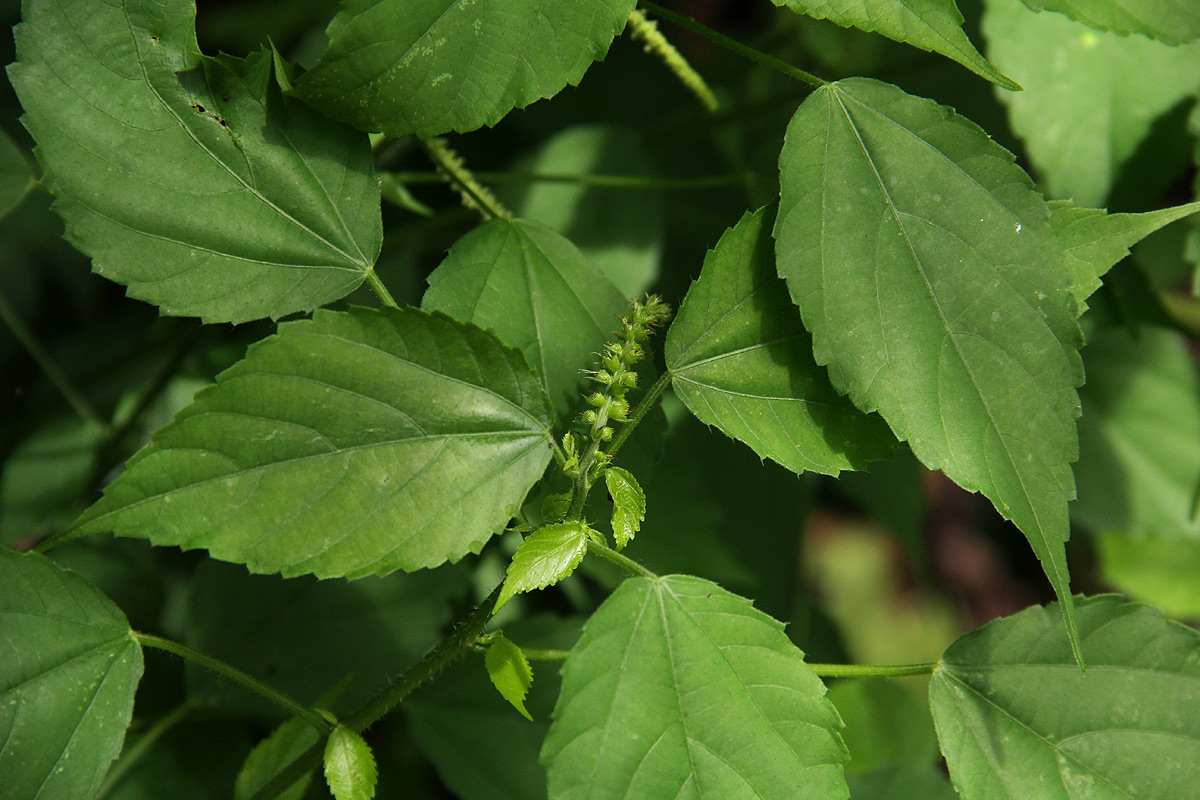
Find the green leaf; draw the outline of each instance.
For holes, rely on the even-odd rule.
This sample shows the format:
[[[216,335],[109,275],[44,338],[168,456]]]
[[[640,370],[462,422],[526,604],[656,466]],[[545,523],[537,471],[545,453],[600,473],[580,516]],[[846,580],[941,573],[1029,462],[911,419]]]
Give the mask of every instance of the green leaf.
[[[60,420],[35,431],[13,449],[6,459],[0,479],[0,547],[55,532],[79,510],[79,497],[87,492],[95,465],[100,433],[94,426],[75,418]]]
[[[605,472],[605,479],[607,490],[613,501],[612,527],[617,549],[623,549],[635,536],[645,518],[646,506],[646,496],[635,478],[629,471],[616,467],[609,467]]]
[[[352,581],[321,581],[308,577],[284,580],[276,576],[251,575],[239,566],[208,560],[195,571],[189,590],[184,642],[190,646],[254,675],[290,696],[307,703],[315,702],[331,685],[350,677],[332,710],[349,715],[389,687],[398,669],[414,663],[440,640],[444,626],[451,621],[450,604],[465,588],[463,577],[447,568]],[[189,665],[186,672],[188,695],[208,707],[231,714],[278,720],[279,709],[212,672]]]
[[[660,194],[632,184],[620,186],[595,185],[560,180],[532,181],[522,188],[497,186],[497,196],[520,217],[541,222],[571,240],[612,281],[623,297],[638,297],[648,290],[658,275],[663,239],[663,202]],[[568,178],[575,175],[585,180],[589,175],[645,176],[652,181],[655,175],[654,163],[631,130],[603,125],[574,125],[546,140],[532,156],[517,163],[514,171]]]
[[[15,143],[6,132],[0,130],[0,218],[5,217],[20,204],[35,183],[25,151]]]
[[[956,61],[987,80],[1005,89],[1020,90],[1021,86],[1003,74],[978,52],[962,30],[963,17],[953,0],[772,0],[775,4],[818,19],[827,19],[843,27],[855,27],[868,32],[876,32],[891,39],[908,44],[923,50],[936,52]]]
[[[1020,137],[1049,197],[1071,199],[1081,206],[1096,207],[1104,204],[1117,174],[1149,132],[1153,121],[1200,89],[1200,45],[1175,47],[1136,36],[1128,37],[1091,30],[1057,14],[1034,14],[1018,0],[989,0],[982,24],[992,61],[1024,86],[1024,91],[1000,96],[1008,107],[1010,124]]]
[[[192,0],[126,0],[118,4],[73,0],[30,0],[16,32],[18,60],[9,73],[26,112],[24,123],[38,143],[36,152],[71,242],[93,259],[95,271],[128,288],[128,295],[160,306],[163,313],[235,322],[308,310],[345,296],[364,280],[382,246],[379,192],[367,137],[321,116],[278,92],[269,53],[259,52],[245,60],[202,57],[195,41]]]
[[[1056,11],[1098,29],[1123,35],[1132,33],[1141,34],[1172,45],[1200,39],[1200,8],[1179,0],[1023,0],[1031,9]]]
[[[1200,633],[1164,619],[1160,611],[1143,605],[1123,604],[1118,596],[1076,598],[1079,629],[1088,668],[1085,675],[1075,668],[1057,609],[1034,607],[1007,618],[998,619],[959,639],[948,649],[929,686],[930,701],[942,750],[959,793],[973,800],[1080,800],[1084,798],[1180,798],[1192,796],[1200,780]]]
[[[797,473],[809,470],[836,475],[840,470],[861,468],[870,460],[887,457],[895,441],[880,418],[866,416],[830,386],[826,372],[813,361],[811,339],[776,272],[771,232],[775,209],[769,207],[743,217],[735,227],[727,231],[706,258],[700,277],[688,291],[666,338],[665,356],[675,393],[700,420],[749,445],[761,457],[768,457]]]
[[[549,795],[559,800],[647,797],[795,798],[800,786],[805,798],[839,800],[847,795],[841,767],[847,755],[837,732],[841,721],[824,695],[824,687],[783,632],[783,625],[711,582],[688,576],[671,576],[661,579],[629,578],[594,613],[563,667],[563,688],[541,758],[548,771]]]
[[[1157,537],[1136,539],[1123,532],[1101,533],[1095,537],[1096,551],[1100,572],[1105,582],[1137,600],[1152,603],[1171,616],[1190,619],[1200,618],[1200,583],[1195,579],[1200,572],[1200,538]]]
[[[237,777],[234,790],[234,800],[248,800],[300,755],[319,742],[320,734],[308,721],[298,718],[293,718],[283,723],[266,739],[260,743],[251,751]],[[310,772],[278,796],[278,800],[301,800],[308,789],[312,776]]]
[[[496,219],[481,225],[457,241],[442,264],[428,278],[430,286],[422,301],[423,309],[441,311],[453,317],[493,331],[503,342],[522,351],[552,398],[561,419],[576,409],[584,377],[580,371],[594,363],[594,354],[615,326],[615,318],[627,310],[628,304],[611,283],[572,243],[543,225],[521,220]]]
[[[485,667],[491,681],[499,693],[528,720],[532,721],[532,717],[525,707],[524,700],[533,682],[533,671],[521,648],[497,632],[485,652]]]
[[[1084,301],[1100,284],[1098,278],[1127,256],[1132,246],[1161,228],[1177,220],[1200,212],[1200,203],[1193,203],[1142,213],[1107,213],[1102,209],[1081,208],[1068,201],[1054,201],[1048,204],[1050,209],[1049,223],[1070,256],[1084,263],[1095,277],[1092,281],[1076,283],[1075,294],[1077,300]]]
[[[494,612],[499,610],[516,594],[544,588],[560,581],[570,575],[582,560],[587,548],[590,530],[586,523],[577,521],[548,524],[533,533],[522,542],[509,565],[503,586],[494,608]]]
[[[509,520],[550,459],[547,397],[519,354],[478,328],[419,311],[354,309],[343,312],[319,310],[312,319],[282,324],[277,334],[251,347],[244,359],[223,373],[127,464],[126,472],[106,489],[104,497],[76,523],[83,532],[112,531],[186,549],[205,548],[216,558],[246,564],[252,572],[359,577],[434,566],[477,549]]]
[[[326,780],[335,800],[370,800],[374,797],[377,778],[377,772],[373,753],[362,737],[344,726],[338,725],[327,739],[324,755],[324,769]]]
[[[428,137],[452,131],[465,132],[497,123],[508,111],[554,95],[569,84],[577,84],[593,61],[603,58],[614,38],[623,30],[634,0],[398,0],[343,0],[342,9],[327,28],[330,45],[318,63],[296,82],[298,95],[334,118],[346,120],[360,129],[396,137],[408,134]]]
[[[55,565],[43,556],[0,549],[0,766],[5,797],[15,800],[71,800],[95,795],[111,763],[120,753],[132,712],[135,691],[143,670],[142,653],[124,616],[110,600],[79,576]]]
[[[939,758],[936,736],[927,706],[922,700],[893,680],[873,678],[837,682],[830,689],[828,697],[845,723],[842,735],[850,754],[850,760],[845,767],[847,773],[865,773],[888,765],[932,769]]]
[[[1065,253],[1046,221],[1047,207],[1011,156],[975,126],[946,108],[872,80],[852,79],[827,86],[810,96],[792,119],[781,158],[781,208],[775,229],[779,268],[813,335],[816,362],[827,365],[832,383],[865,411],[877,410],[927,467],[941,469],[961,487],[981,492],[1026,535],[1060,599],[1070,599],[1064,544],[1070,534],[1066,503],[1075,495],[1070,463],[1077,457],[1075,419],[1080,412],[1075,387],[1082,383],[1077,307],[1068,285]],[[1071,631],[1069,602],[1063,605]]]

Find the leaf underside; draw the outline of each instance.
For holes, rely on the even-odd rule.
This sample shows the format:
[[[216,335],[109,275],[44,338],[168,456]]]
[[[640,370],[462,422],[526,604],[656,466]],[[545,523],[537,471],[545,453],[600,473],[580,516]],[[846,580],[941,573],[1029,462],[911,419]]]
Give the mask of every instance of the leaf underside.
[[[26,113],[22,120],[38,144],[36,153],[67,229],[67,238],[93,260],[95,272],[128,287],[128,295],[158,305],[164,314],[197,316],[209,322],[237,322],[310,310],[346,295],[361,283],[379,253],[382,238],[378,188],[367,137],[282,95],[274,81],[271,55],[262,51],[246,59],[202,57],[195,41],[192,0],[127,0],[115,4],[82,0],[30,0],[15,34],[19,58],[9,72]]]
[[[1075,389],[1082,381],[1077,307],[1067,278],[1066,255],[1047,223],[1047,206],[1011,157],[978,128],[946,108],[870,79],[852,79],[829,85],[810,96],[793,117],[781,156],[781,207],[775,229],[779,269],[813,336],[816,361],[827,366],[833,386],[848,393],[860,409],[878,412],[927,466],[940,469],[965,489],[981,492],[1026,535],[1058,595],[1069,602],[1069,579],[1063,546],[1069,535],[1067,503],[1075,494],[1070,464],[1077,456],[1075,421],[1080,409]]]
[[[77,574],[61,568],[43,556],[0,549],[0,773],[6,798],[51,800],[93,797],[113,761],[120,753],[133,708],[134,694],[142,673],[142,653],[122,612],[102,593]]]
[[[532,717],[524,705],[525,698],[533,682],[533,672],[521,648],[500,634],[496,635],[485,653],[485,667],[491,681],[501,696],[531,722]]]
[[[465,132],[498,122],[508,111],[554,95],[569,84],[576,84],[593,61],[603,58],[636,3],[632,0],[346,0],[326,31],[331,43],[319,62],[297,82],[296,91],[301,97],[334,118],[344,120],[365,131],[382,132],[394,137],[412,133],[425,138],[453,131]]]
[[[690,576],[671,576],[660,579],[629,578],[594,613],[563,667],[563,687],[541,758],[548,770],[549,796],[562,800],[650,797],[717,797],[735,800],[792,800],[802,786],[804,798],[841,800],[848,795],[841,767],[847,756],[837,731],[841,724],[819,681],[784,634],[782,625],[713,583]]]
[[[776,272],[771,231],[775,208],[770,207],[744,216],[735,227],[727,231],[706,258],[700,277],[690,288],[666,337],[665,356],[675,393],[700,420],[749,445],[761,457],[767,457],[798,473],[809,470],[834,475],[845,469],[858,469],[890,454],[896,441],[880,418],[862,412],[830,386],[825,370],[813,361],[811,338]]]
[[[1155,608],[1123,603],[1118,596],[1075,598],[1087,674],[1081,674],[1065,641],[1061,616],[1054,607],[1036,607],[993,622],[963,637],[948,649],[930,684],[929,695],[940,742],[953,779],[962,796],[984,800],[1015,800],[1034,797],[1046,800],[1150,800],[1191,797],[1200,781],[1200,634],[1165,618]]]
[[[215,558],[246,564],[252,572],[357,577],[435,566],[476,549],[509,519],[549,461],[547,398],[521,356],[478,328],[419,311],[354,309],[344,312],[318,311],[312,319],[282,324],[277,334],[252,347],[244,360],[222,374],[144,448],[77,524],[85,532],[109,531],[148,539],[156,544],[208,549]]]

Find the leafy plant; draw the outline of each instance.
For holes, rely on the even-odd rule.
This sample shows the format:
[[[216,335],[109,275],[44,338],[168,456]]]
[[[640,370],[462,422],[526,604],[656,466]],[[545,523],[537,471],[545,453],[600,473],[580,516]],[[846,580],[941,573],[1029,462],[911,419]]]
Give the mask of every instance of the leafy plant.
[[[1200,16],[1181,3],[987,1],[963,15],[952,0],[729,4],[729,18],[700,20],[635,0],[294,0],[196,9],[191,0],[23,0],[9,75],[31,143],[14,123],[0,142],[0,212],[6,216],[0,299],[7,392],[0,508],[0,780],[10,798],[303,797],[330,791],[334,797],[591,798],[1181,798],[1200,786],[1200,636],[1182,621],[1200,618],[1200,384],[1190,343],[1200,339],[1200,314],[1189,285],[1200,251],[1189,182],[1199,154]],[[966,528],[1040,567],[1046,603],[969,624],[947,611],[949,633],[913,663],[861,663],[865,638],[885,649],[910,628],[867,549],[839,562],[868,576],[822,586],[820,540],[853,542],[845,508],[864,510],[903,538],[922,597],[954,595],[944,547],[920,533],[936,472],[982,499]]]

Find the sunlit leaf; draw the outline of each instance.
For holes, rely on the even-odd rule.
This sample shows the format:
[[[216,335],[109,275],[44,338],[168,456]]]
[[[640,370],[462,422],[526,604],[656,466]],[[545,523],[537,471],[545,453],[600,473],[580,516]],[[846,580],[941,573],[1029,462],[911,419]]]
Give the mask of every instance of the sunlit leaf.
[[[429,277],[430,286],[422,301],[422,306],[493,331],[504,343],[521,350],[546,387],[561,418],[575,411],[584,377],[581,371],[594,363],[597,350],[616,325],[616,317],[627,310],[628,303],[605,276],[571,242],[541,224],[526,221],[497,219],[480,226],[457,241],[443,262]]]
[[[16,32],[18,61],[9,71],[26,112],[23,120],[38,143],[36,152],[72,243],[93,258],[95,271],[127,287],[129,295],[160,306],[164,313],[233,322],[308,310],[344,296],[361,284],[382,246],[378,191],[367,138],[281,95],[273,78],[270,54],[261,51],[246,60],[202,57],[195,41],[192,0],[126,0],[118,4],[71,0],[30,0]]]
[[[333,730],[327,741],[324,754],[324,773],[330,790],[336,800],[370,800],[374,797],[377,778],[377,770],[373,753],[362,737],[345,727],[340,725]]]
[[[83,529],[147,538],[156,544],[208,549],[215,558],[246,564],[253,572],[359,577],[434,566],[478,548],[512,516],[551,458],[546,395],[521,356],[478,328],[414,310],[353,309],[344,312],[318,311],[312,319],[286,323],[204,391],[130,461],[125,471],[77,524]]]
[[[342,119],[364,130],[398,136],[414,133],[423,138],[452,131],[464,132],[495,123],[511,110],[551,96],[569,84],[576,85],[592,62],[603,57],[634,7],[633,0],[346,0],[326,31],[331,43],[319,62],[296,83],[299,95],[335,118]]]
[[[585,555],[589,538],[589,528],[584,522],[559,522],[543,526],[524,540],[514,555],[502,588],[495,605],[496,612],[516,594],[547,587],[558,582],[572,573]]]
[[[776,4],[819,19],[827,19],[844,27],[855,27],[868,32],[877,32],[894,40],[906,43],[923,50],[937,52],[956,61],[987,80],[1007,89],[1020,89],[1019,85],[1004,75],[978,52],[962,30],[963,17],[953,0],[771,0]]]
[[[78,575],[57,566],[43,556],[0,549],[0,770],[6,800],[71,800],[93,796],[121,748],[131,716],[135,690],[142,674],[142,653],[122,612],[106,597]]]
[[[634,538],[645,518],[646,506],[645,494],[634,476],[626,470],[616,467],[609,467],[605,472],[606,487],[613,503],[612,528],[617,548],[622,549]]]
[[[496,634],[485,654],[485,665],[489,678],[499,693],[527,719],[532,721],[532,717],[525,707],[524,700],[533,682],[533,672],[522,650],[502,635]]]
[[[1080,336],[1063,248],[1046,222],[1047,206],[1011,157],[978,128],[946,108],[875,81],[850,78],[819,90],[807,99],[791,121],[781,159],[781,207],[775,229],[779,269],[813,336],[816,361],[828,367],[831,381],[863,410],[877,410],[927,467],[940,469],[963,488],[981,492],[1026,535],[1058,595],[1069,602],[1069,579],[1063,546],[1069,535],[1067,503],[1075,494],[1070,464],[1076,457],[1077,385],[1081,384]]]
[[[1138,36],[1124,36],[1092,30],[1055,13],[1033,13],[1019,0],[988,0],[982,26],[988,41],[988,54],[995,64],[1023,85],[1024,91],[1002,94],[1013,130],[1021,137],[1047,195],[1057,199],[1072,199],[1082,207],[1103,206],[1119,171],[1149,132],[1153,121],[1200,89],[1200,44],[1175,47]]]
[[[659,579],[633,578],[625,580],[588,621],[583,635],[563,666],[563,688],[541,758],[548,771],[549,795],[557,800],[651,797],[707,797],[793,800],[801,790],[805,798],[840,800],[848,795],[840,764],[847,758],[837,731],[841,721],[824,695],[824,687],[783,632],[783,625],[754,609],[748,601],[698,577],[672,576]]]
[[[811,339],[776,272],[771,229],[775,212],[773,206],[743,217],[735,227],[727,231],[706,258],[700,277],[688,292],[668,333],[664,354],[676,394],[700,420],[749,445],[760,457],[767,457],[796,472],[813,471],[836,475],[840,470],[860,468],[871,460],[888,456],[895,441],[881,419],[864,414],[830,386],[826,372],[813,361]]]
[[[1067,800],[1102,799],[1153,800],[1190,797],[1200,781],[1200,633],[1164,618],[1158,610],[1143,605],[1123,604],[1118,596],[1076,598],[1078,623],[1087,667],[1086,675],[1076,668],[1058,609],[1037,607],[992,622],[960,639],[948,649],[930,684],[930,701],[941,745],[953,780],[963,797],[981,800]]]
[[[1200,39],[1200,9],[1186,0],[1023,0],[1031,9],[1056,11],[1101,30],[1122,34],[1141,34],[1173,45]]]

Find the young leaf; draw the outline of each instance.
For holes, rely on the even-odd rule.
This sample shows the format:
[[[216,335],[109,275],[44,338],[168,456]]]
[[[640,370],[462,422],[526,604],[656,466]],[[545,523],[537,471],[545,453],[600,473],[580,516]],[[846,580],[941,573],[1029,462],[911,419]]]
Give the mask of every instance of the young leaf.
[[[549,795],[560,800],[679,797],[791,799],[801,795],[814,800],[842,800],[847,792],[841,766],[848,756],[837,732],[841,721],[824,695],[825,689],[782,630],[784,626],[713,583],[690,576],[671,576],[660,579],[629,578],[594,613],[563,667],[563,687],[541,758],[548,771]]]
[[[422,301],[423,309],[442,312],[495,332],[503,342],[520,350],[540,377],[561,419],[575,411],[584,378],[580,371],[593,363],[598,345],[609,337],[617,316],[627,310],[628,303],[609,281],[571,242],[543,225],[521,220],[496,219],[480,226],[457,241],[441,265],[428,277],[430,285]]]
[[[1157,39],[1168,44],[1179,44],[1200,39],[1200,8],[1188,2],[1179,0],[1023,0],[1031,9],[1056,11],[1100,30],[1123,35],[1134,33]]]
[[[1097,279],[1129,254],[1129,248],[1147,236],[1172,222],[1200,211],[1200,202],[1187,204],[1143,213],[1120,213],[1110,214],[1101,209],[1079,208],[1069,201],[1053,201],[1049,203],[1050,213],[1048,221],[1070,256],[1085,263]],[[1082,301],[1100,285],[1098,279],[1077,288],[1076,298]]]
[[[773,206],[744,216],[708,253],[700,276],[687,293],[666,338],[665,356],[675,393],[700,420],[749,445],[761,457],[768,457],[797,473],[809,470],[836,475],[842,469],[862,468],[868,461],[887,457],[895,441],[880,418],[864,414],[830,386],[826,372],[813,361],[811,339],[775,270],[771,227],[774,220]]]
[[[832,383],[864,410],[878,410],[896,433],[928,467],[941,469],[960,486],[982,493],[1026,535],[1060,599],[1071,632],[1069,580],[1063,545],[1070,534],[1066,503],[1075,495],[1070,464],[1077,456],[1075,420],[1080,410],[1075,389],[1082,381],[1077,307],[1068,285],[1065,252],[1045,221],[1048,208],[1010,156],[981,130],[948,109],[873,80],[853,79],[829,85],[810,96],[792,119],[781,156],[781,207],[775,229],[779,267],[813,337],[816,362],[827,365]]]
[[[1021,86],[1003,74],[978,52],[962,30],[963,17],[953,0],[771,0],[778,6],[785,6],[799,13],[821,19],[827,19],[843,27],[855,27],[868,32],[875,32],[926,51],[934,51],[954,60],[989,81],[1005,89],[1020,90]]]
[[[547,398],[521,356],[478,328],[414,310],[351,309],[343,312],[319,310],[312,319],[282,324],[277,334],[253,346],[242,361],[223,373],[127,464],[127,469],[75,525],[88,532],[112,531],[186,549],[205,548],[216,558],[246,564],[252,572],[357,577],[435,566],[477,548],[509,519],[550,459]]]
[[[1071,198],[1081,206],[1103,206],[1116,175],[1150,131],[1151,122],[1193,94],[1200,83],[1200,45],[1174,47],[1140,37],[1093,31],[1057,14],[1034,14],[1018,0],[989,0],[982,24],[992,61],[1024,86],[1024,92],[1003,94],[1000,99],[1008,106],[1010,123],[1023,142],[1049,197]]]
[[[1076,599],[1080,635],[1088,668],[1085,676],[1074,665],[1057,609],[1034,607],[1007,618],[998,619],[959,639],[948,649],[929,686],[929,696],[939,738],[952,778],[963,797],[985,800],[1104,798],[1180,798],[1192,796],[1200,780],[1200,633],[1165,619],[1156,608],[1123,603],[1118,596]]]
[[[617,549],[622,549],[634,538],[645,518],[646,498],[644,493],[634,476],[626,470],[616,467],[609,467],[605,472],[606,487],[613,503],[612,527]]]
[[[379,195],[368,138],[281,95],[273,79],[270,53],[260,52],[245,60],[202,57],[195,41],[192,0],[127,0],[118,4],[73,0],[30,0],[16,32],[18,59],[9,72],[27,115],[22,119],[38,143],[36,152],[71,242],[94,259],[94,271],[128,287],[128,295],[160,306],[163,313],[235,322],[308,310],[345,296],[364,280],[382,246]]]
[[[532,717],[525,707],[525,698],[533,682],[533,672],[521,648],[497,633],[485,653],[485,667],[489,677],[498,692],[527,719],[532,721]]]
[[[234,789],[234,800],[249,800],[296,758],[319,741],[320,733],[307,721],[297,717],[283,723],[266,739],[260,743],[251,751],[237,777]],[[279,795],[277,800],[302,800],[313,776],[309,773]]]
[[[330,45],[317,64],[297,81],[297,94],[334,118],[346,120],[360,129],[396,137],[408,134],[429,137],[452,131],[464,132],[496,124],[508,111],[554,95],[569,84],[576,85],[592,62],[603,57],[634,7],[634,0],[542,0],[538,2],[503,0],[344,0],[341,10],[327,28]]]
[[[324,773],[330,790],[336,800],[370,800],[374,797],[377,778],[377,771],[373,752],[360,735],[339,724],[327,739],[324,755]]]
[[[120,753],[132,712],[135,690],[142,674],[142,653],[123,614],[110,600],[82,578],[41,556],[0,549],[0,773],[3,777],[4,797],[13,799],[93,797],[113,761]]]
[[[516,594],[544,588],[560,581],[570,575],[582,560],[586,552],[590,529],[584,522],[563,522],[543,526],[528,537],[522,542],[509,565],[503,586],[494,608],[497,612]]]

